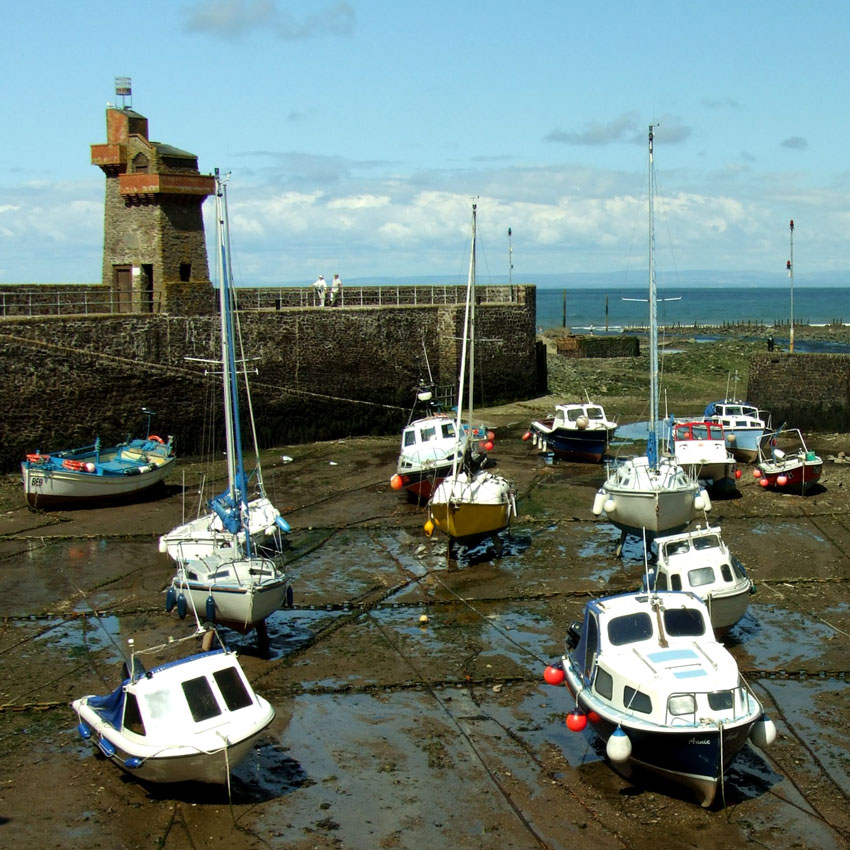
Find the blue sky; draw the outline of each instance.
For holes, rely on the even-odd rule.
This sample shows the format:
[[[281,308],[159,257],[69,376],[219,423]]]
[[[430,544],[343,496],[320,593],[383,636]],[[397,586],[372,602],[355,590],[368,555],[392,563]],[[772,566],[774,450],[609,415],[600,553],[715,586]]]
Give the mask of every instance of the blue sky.
[[[100,278],[104,178],[90,162],[89,145],[105,141],[105,110],[117,75],[133,78],[132,108],[149,118],[150,137],[196,153],[202,172],[231,172],[229,196],[237,280],[247,285],[304,282],[339,272],[344,279],[466,274],[471,198],[478,197],[480,276],[496,281],[508,278],[508,227],[512,228],[513,281],[535,281],[536,275],[638,271],[646,267],[646,131],[656,122],[658,264],[688,283],[688,269],[745,272],[762,282],[784,284],[791,217],[794,221],[795,285],[850,268],[850,78],[846,57],[850,4],[842,2],[689,2],[439,0],[417,3],[395,0],[152,0],[136,5],[94,0],[5,0],[2,72],[3,155],[0,159],[0,282],[88,282]]]

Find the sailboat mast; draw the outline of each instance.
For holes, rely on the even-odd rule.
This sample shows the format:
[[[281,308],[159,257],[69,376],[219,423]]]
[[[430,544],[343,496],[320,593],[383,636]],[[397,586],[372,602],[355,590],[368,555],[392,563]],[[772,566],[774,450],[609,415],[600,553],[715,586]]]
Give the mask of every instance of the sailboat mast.
[[[470,312],[469,331],[469,361],[468,365],[469,375],[468,410],[468,422],[470,430],[470,440],[471,435],[473,411],[475,361],[475,301],[477,222],[477,204],[472,205],[472,236],[469,277],[468,285],[469,291]]]
[[[794,269],[793,246],[794,222],[792,218],[790,221],[790,234],[789,238],[790,244],[790,258],[787,264],[787,268],[790,281],[790,312],[789,335],[789,352],[794,353]]]
[[[226,183],[220,179],[216,169],[216,178],[218,187],[217,202],[219,241],[220,299],[221,315],[225,421],[227,452],[228,476],[231,499],[239,514],[239,523],[245,532],[245,554],[251,557],[251,541],[248,526],[247,492],[242,451],[239,413],[238,386],[233,313],[234,309],[231,270],[229,261],[230,247],[229,220],[227,210]]]
[[[647,456],[651,467],[656,469],[658,461],[658,435],[657,431],[658,413],[658,344],[655,263],[654,202],[655,182],[653,141],[654,143],[654,125],[650,124],[648,135],[649,165],[649,198],[648,203],[649,225],[649,293],[650,331],[650,418],[647,445]]]
[[[467,350],[471,317],[471,307],[473,292],[475,268],[476,214],[476,204],[472,206],[472,239],[468,281],[467,285],[460,367],[457,398],[456,439],[460,445],[463,426],[463,417],[462,412],[467,362]],[[453,459],[452,478],[456,480],[459,469],[459,463],[458,452],[456,451]],[[467,439],[472,439],[470,434]]]
[[[229,288],[227,284],[228,269],[226,232],[225,227],[225,185],[217,167],[215,171],[216,191],[215,199],[217,250],[217,271],[219,286],[219,303],[221,330],[221,359],[224,400],[225,438],[225,453],[227,465],[229,492],[233,495],[235,491],[235,468],[234,429],[230,393],[231,376],[230,357],[230,348],[227,321],[229,313]]]

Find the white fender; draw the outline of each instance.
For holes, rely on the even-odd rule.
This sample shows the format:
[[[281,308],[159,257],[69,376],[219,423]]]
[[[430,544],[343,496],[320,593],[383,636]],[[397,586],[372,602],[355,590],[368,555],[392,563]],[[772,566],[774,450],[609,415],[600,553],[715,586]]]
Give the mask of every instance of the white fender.
[[[614,499],[608,498],[605,502],[603,506],[604,511],[608,514],[614,513],[616,507],[616,503]]]
[[[775,741],[777,734],[776,726],[764,713],[761,718],[752,726],[750,733],[750,738],[754,745],[762,749],[768,747]]]
[[[605,495],[602,491],[598,491],[594,498],[592,509],[592,513],[596,516],[600,516],[603,510],[605,499]]]
[[[613,763],[621,763],[625,762],[630,758],[632,749],[631,741],[625,732],[619,726],[610,736],[606,745],[606,755]]]

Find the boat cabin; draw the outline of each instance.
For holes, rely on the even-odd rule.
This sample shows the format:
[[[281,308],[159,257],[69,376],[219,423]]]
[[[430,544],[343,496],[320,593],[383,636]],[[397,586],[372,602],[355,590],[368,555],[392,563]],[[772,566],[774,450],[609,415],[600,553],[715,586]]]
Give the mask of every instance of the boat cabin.
[[[126,678],[119,687],[109,695],[89,698],[88,705],[107,723],[122,734],[150,742],[162,741],[188,743],[194,735],[228,723],[233,714],[255,704],[253,693],[233,655],[220,650],[213,650],[163,665],[133,678]],[[209,662],[201,667],[190,662],[209,657]]]
[[[668,593],[661,594],[625,594],[589,603],[576,647],[571,657],[574,664],[582,666],[584,679],[595,696],[613,712],[628,717],[631,723],[641,719],[651,724],[674,725],[699,725],[701,717],[711,717],[713,721],[731,721],[751,710],[750,702],[733,657],[725,652],[715,652],[716,642],[705,605],[693,593]]]
[[[699,422],[690,422],[676,423],[674,426],[674,441],[708,441],[708,440],[725,442],[724,437],[723,426],[719,423],[705,421]]]
[[[455,422],[447,417],[433,417],[415,421],[404,429],[402,437],[402,449],[408,449],[435,441],[446,440],[456,440]]]
[[[724,427],[729,428],[765,427],[765,418],[760,410],[755,406],[740,402],[713,402],[707,406],[704,414],[706,418],[711,418],[721,423]]]
[[[699,589],[711,585],[721,588],[725,585],[732,587],[747,579],[743,569],[729,557],[728,549],[721,539],[719,533],[712,532],[694,536],[681,536],[668,541],[659,540],[659,560],[655,583],[655,590],[692,590],[699,593]]]
[[[574,429],[590,428],[594,429],[611,427],[614,423],[608,422],[603,408],[595,404],[566,404],[557,406],[553,423],[553,427],[564,427]]]

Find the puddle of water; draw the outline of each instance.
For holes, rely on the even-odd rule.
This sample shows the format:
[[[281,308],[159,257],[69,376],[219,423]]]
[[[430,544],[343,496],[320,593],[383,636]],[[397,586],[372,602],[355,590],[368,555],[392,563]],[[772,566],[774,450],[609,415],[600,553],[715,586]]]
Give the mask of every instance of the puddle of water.
[[[765,536],[776,537],[779,535],[785,535],[798,538],[813,540],[819,543],[825,543],[829,542],[823,536],[818,534],[810,526],[801,526],[797,524],[789,522],[775,522],[770,524],[764,523],[757,523],[751,527],[751,533],[760,536]]]

